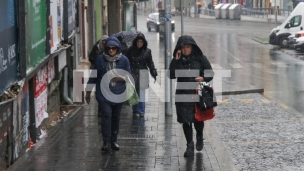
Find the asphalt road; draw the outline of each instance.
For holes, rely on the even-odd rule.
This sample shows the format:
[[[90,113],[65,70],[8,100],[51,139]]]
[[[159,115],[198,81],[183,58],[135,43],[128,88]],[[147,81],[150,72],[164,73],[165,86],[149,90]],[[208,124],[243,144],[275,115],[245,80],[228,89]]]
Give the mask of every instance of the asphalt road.
[[[304,113],[304,107],[302,103],[304,100],[304,83],[302,77],[304,73],[304,62],[300,59],[276,49],[269,45],[261,44],[251,38],[267,38],[274,24],[242,21],[194,18],[184,17],[184,35],[189,35],[193,36],[199,46],[212,64],[214,70],[231,70],[231,77],[222,78],[227,83],[234,83],[259,87],[264,89],[264,96],[275,102],[285,109],[294,112]],[[159,34],[153,30],[149,33],[146,27],[146,20],[147,14],[143,15],[138,15],[138,30],[144,33],[149,43],[148,47],[152,49],[153,57],[156,62],[164,63],[164,41],[160,39]],[[181,34],[180,19],[179,15],[174,17],[176,28],[172,34],[172,51],[173,51],[178,38]]]

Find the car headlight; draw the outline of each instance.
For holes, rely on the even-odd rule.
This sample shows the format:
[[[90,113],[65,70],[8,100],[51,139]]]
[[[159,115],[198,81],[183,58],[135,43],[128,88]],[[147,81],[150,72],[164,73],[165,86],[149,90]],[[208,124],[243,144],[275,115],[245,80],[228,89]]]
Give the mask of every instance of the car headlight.
[[[170,22],[173,24],[176,22],[173,20]]]
[[[159,23],[161,22],[157,22],[157,25],[161,24]]]

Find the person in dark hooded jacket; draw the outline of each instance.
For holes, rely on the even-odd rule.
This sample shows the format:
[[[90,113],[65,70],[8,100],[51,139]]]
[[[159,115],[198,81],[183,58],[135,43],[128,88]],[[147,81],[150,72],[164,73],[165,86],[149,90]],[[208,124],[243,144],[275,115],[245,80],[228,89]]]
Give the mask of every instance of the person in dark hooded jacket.
[[[96,57],[104,52],[104,46],[106,41],[108,37],[107,35],[103,35],[101,39],[99,40],[94,44],[92,49],[90,53],[89,54],[89,60],[91,64],[91,67],[89,68],[93,69],[94,67],[94,65]]]
[[[128,58],[130,62],[131,67],[131,71],[135,84],[136,90],[140,98],[140,102],[132,107],[134,115],[138,115],[142,117],[144,116],[145,112],[145,89],[149,88],[148,82],[149,84],[149,70],[151,75],[156,81],[157,73],[153,60],[152,56],[151,51],[148,47],[148,43],[145,38],[144,34],[140,33],[139,33],[135,39],[133,41],[131,46],[128,50],[126,55]]]
[[[119,125],[121,109],[124,101],[124,93],[126,89],[126,85],[125,81],[127,76],[131,77],[130,65],[129,61],[127,57],[121,54],[121,46],[119,40],[115,37],[109,37],[105,44],[105,52],[97,57],[95,61],[94,69],[97,70],[97,77],[94,77],[92,73],[87,84],[89,85],[91,84],[96,85],[96,100],[98,101],[99,109],[101,109],[101,126],[103,142],[103,145],[101,150],[107,152],[109,149],[110,144],[112,149],[113,150],[119,150],[119,146],[116,142],[119,129]],[[91,90],[88,85],[85,90],[87,90],[85,98],[88,104],[90,102],[90,98]]]
[[[192,156],[194,155],[194,147],[192,125],[193,123],[196,131],[196,137],[197,141],[196,146],[197,151],[201,151],[203,147],[203,134],[204,122],[199,122],[195,120],[195,101],[197,100],[196,95],[196,86],[199,85],[193,82],[201,82],[203,81],[208,82],[212,80],[214,73],[212,69],[211,65],[207,58],[203,54],[201,50],[197,45],[194,39],[190,36],[184,35],[179,38],[174,50],[173,57],[169,67],[169,76],[171,80],[177,78],[176,94],[175,101],[177,117],[177,121],[183,125],[184,134],[187,141],[187,148],[184,154],[185,157]]]

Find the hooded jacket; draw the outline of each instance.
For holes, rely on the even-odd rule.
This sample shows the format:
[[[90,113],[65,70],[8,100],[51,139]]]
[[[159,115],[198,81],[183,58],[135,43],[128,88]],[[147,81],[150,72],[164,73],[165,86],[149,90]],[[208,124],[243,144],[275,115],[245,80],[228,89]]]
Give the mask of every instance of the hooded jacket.
[[[104,54],[102,54],[97,57],[95,62],[94,69],[97,70],[97,77],[94,77],[91,75],[87,83],[88,84],[95,84],[96,86],[96,100],[104,102],[115,103],[120,100],[118,96],[113,96],[113,94],[117,95],[121,95],[125,90],[126,87],[124,82],[117,82],[115,86],[112,86],[109,82],[109,89],[107,89],[103,86],[100,85],[102,79],[108,79],[106,74],[107,72],[106,65],[107,67],[107,62],[104,57]],[[116,61],[116,69],[122,69],[117,71],[118,74],[122,76],[127,76],[127,73],[131,73],[130,69],[130,65],[129,61],[127,57],[121,54],[122,55],[119,60]],[[110,46],[114,46],[118,48],[118,52],[116,53],[120,54],[121,52],[121,47],[120,43],[118,39],[114,37],[109,37],[106,42],[105,45],[105,49]],[[87,85],[86,91],[90,91]],[[105,98],[108,97],[111,96],[111,99]],[[103,53],[108,54],[106,50],[105,52]],[[103,89],[103,91],[100,90]]]
[[[99,43],[104,40],[108,40],[106,39],[110,36],[105,35],[104,34],[100,40],[99,40],[94,44],[92,49],[90,53],[89,54],[89,60],[91,64],[91,68],[95,67],[94,66],[95,61],[96,57],[104,52],[104,49],[102,49],[99,47]]]
[[[195,122],[194,104],[196,97],[196,87],[198,84],[195,80],[196,77],[203,77],[206,82],[212,81],[214,74],[211,65],[207,58],[203,54],[201,50],[197,45],[194,39],[190,36],[185,35],[179,38],[173,53],[173,58],[170,64],[169,71],[169,76],[171,80],[177,78],[176,95],[175,102],[176,106],[177,116],[178,122],[183,123],[189,123]],[[186,56],[181,55],[180,59],[176,61],[175,57],[177,52],[182,46],[188,44],[192,45],[192,51],[190,55],[186,57]]]
[[[145,37],[142,33],[139,33],[135,39],[133,41],[131,46],[128,50],[126,55],[128,58],[130,62],[132,75],[135,81],[135,85],[137,89],[146,89],[150,86],[148,84],[149,82],[149,74],[148,69],[149,69],[151,76],[155,78],[156,80],[157,73],[153,60],[152,56],[151,51],[148,47],[148,43]],[[137,40],[140,40],[139,39],[143,40],[143,46],[140,48],[137,47]]]

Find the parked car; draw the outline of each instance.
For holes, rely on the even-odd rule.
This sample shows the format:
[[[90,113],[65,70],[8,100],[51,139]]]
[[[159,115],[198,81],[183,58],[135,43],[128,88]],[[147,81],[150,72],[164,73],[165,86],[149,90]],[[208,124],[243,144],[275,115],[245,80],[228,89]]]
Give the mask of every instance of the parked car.
[[[295,35],[296,34],[292,34],[288,36],[287,40],[287,44],[288,48],[289,48],[293,49],[294,47],[295,39],[294,41]]]
[[[292,35],[288,36],[288,39],[287,44],[288,48],[295,49],[295,46],[297,42],[297,39],[304,36],[304,31],[301,31],[294,34],[290,34]]]
[[[294,9],[292,12],[284,22],[279,26],[273,29],[270,34],[269,39],[269,43],[273,45],[278,45],[282,48],[284,48],[288,47],[288,43],[287,45],[289,35],[294,34],[299,31],[303,30],[304,24],[304,12],[303,14],[304,8],[304,2],[300,2]]]
[[[295,43],[294,46],[295,50],[297,51],[304,52],[304,37],[301,37],[297,38]]]
[[[148,15],[147,22],[147,27],[148,31],[151,31],[152,27],[156,32],[159,32],[160,21],[159,20],[159,13],[151,13]],[[173,20],[171,20],[171,30],[174,31],[175,31],[175,21]]]

